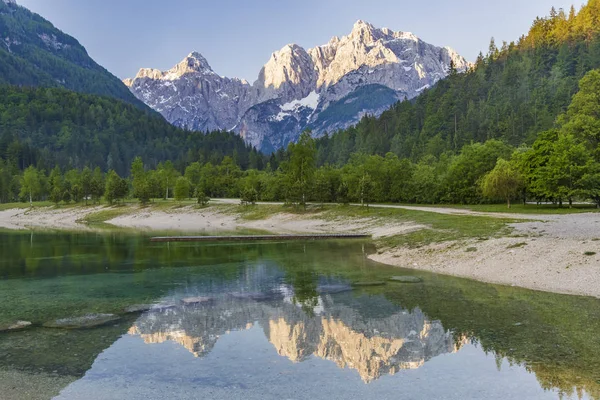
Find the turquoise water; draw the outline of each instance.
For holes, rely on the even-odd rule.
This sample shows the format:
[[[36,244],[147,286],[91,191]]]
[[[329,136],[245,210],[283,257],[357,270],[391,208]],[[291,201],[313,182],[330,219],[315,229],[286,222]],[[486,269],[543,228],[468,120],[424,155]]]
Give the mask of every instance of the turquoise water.
[[[350,398],[373,399],[519,399],[600,398],[600,300],[559,295],[491,285],[380,265],[366,259],[373,246],[361,241],[239,244],[150,243],[148,237],[117,233],[0,233],[0,326],[20,320],[33,322],[31,329],[0,334],[0,399],[343,399]],[[70,330],[44,327],[48,322],[91,314],[115,314],[116,320],[96,328]],[[391,283],[374,287],[355,287],[354,282],[386,281],[394,275],[415,275],[423,278],[423,284]],[[154,308],[136,313],[125,313],[126,307],[143,304]]]

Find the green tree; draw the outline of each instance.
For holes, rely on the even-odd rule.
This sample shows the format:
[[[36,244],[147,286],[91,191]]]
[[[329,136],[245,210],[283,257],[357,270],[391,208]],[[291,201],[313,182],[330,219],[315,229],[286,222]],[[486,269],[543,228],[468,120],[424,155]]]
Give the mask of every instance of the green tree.
[[[246,205],[250,204],[254,205],[258,199],[258,193],[256,189],[251,186],[247,186],[242,190],[241,195],[241,204]]]
[[[511,209],[511,199],[516,197],[523,185],[523,179],[517,168],[510,162],[504,159],[498,159],[495,168],[483,177],[481,184],[483,195],[491,199],[502,198],[507,202],[507,207]]]
[[[552,150],[547,163],[540,171],[543,186],[548,197],[558,199],[561,206],[564,199],[568,200],[571,206],[573,199],[580,192],[583,186],[582,179],[586,172],[587,167],[591,161],[591,155],[583,143],[579,142],[571,135],[559,134],[558,139],[553,145]]]
[[[49,177],[50,191],[50,200],[56,204],[60,203],[63,199],[64,195],[64,188],[63,177],[59,167],[57,165],[51,172]]]
[[[81,181],[81,172],[75,169],[71,169],[66,172],[64,176],[65,187],[66,191],[65,196],[69,201],[71,200],[78,204],[82,200],[83,196],[83,189]]]
[[[362,206],[366,206],[368,207],[371,200],[373,196],[373,187],[374,189],[373,181],[371,177],[368,173],[364,173],[359,181],[359,190],[358,195]]]
[[[177,178],[178,174],[171,161],[167,161],[158,165],[157,170],[162,180],[164,186],[165,194],[165,199],[169,199],[169,192],[175,185]]]
[[[589,150],[599,157],[600,145],[600,70],[592,70],[585,75],[581,80],[579,84],[579,92],[574,95],[567,112],[557,120],[561,126],[560,132],[564,134],[568,134],[572,135],[577,139],[587,144]]]
[[[210,199],[203,190],[198,190],[197,197],[198,195],[197,200],[199,205],[204,206],[208,205]]]
[[[192,162],[185,170],[184,175],[190,182],[194,192],[196,191],[199,186],[201,182],[201,177],[202,167],[199,162]]]
[[[104,175],[103,174],[99,167],[96,167],[93,172],[91,181],[90,186],[90,194],[93,202],[98,203],[104,193],[105,189]]]
[[[191,182],[185,177],[179,177],[176,181],[174,191],[174,196],[177,201],[182,201],[190,197],[191,186]]]
[[[104,195],[106,200],[112,205],[116,201],[120,199],[124,199],[127,195],[129,190],[128,182],[124,179],[119,176],[114,170],[110,170],[107,175]]]
[[[24,198],[28,198],[31,206],[33,206],[33,200],[40,196],[42,191],[42,181],[40,177],[40,172],[33,166],[29,166],[24,172],[21,181],[21,186],[20,197]]]
[[[82,195],[85,201],[86,206],[88,200],[91,195],[92,173],[91,169],[87,166],[82,170],[80,179],[81,185]]]
[[[130,175],[131,175],[133,190],[133,196],[138,199],[142,204],[146,204],[150,201],[151,195],[151,188],[150,184],[149,175],[145,170],[143,162],[141,157],[136,157],[132,163]]]
[[[304,131],[301,135],[297,143],[293,143],[289,145],[288,150],[290,156],[287,173],[288,183],[293,200],[297,200],[300,204],[305,206],[310,193],[310,189],[312,185],[316,167],[316,155],[317,155],[315,142],[311,135],[311,131]]]

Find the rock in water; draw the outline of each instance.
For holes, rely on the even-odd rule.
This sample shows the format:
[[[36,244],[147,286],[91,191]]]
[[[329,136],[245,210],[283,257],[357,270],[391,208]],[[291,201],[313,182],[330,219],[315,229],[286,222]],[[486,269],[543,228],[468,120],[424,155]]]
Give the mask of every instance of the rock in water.
[[[133,305],[129,306],[124,309],[124,312],[129,314],[142,313],[151,310],[154,306],[150,304],[139,304],[137,305]]]
[[[317,288],[317,293],[322,294],[334,294],[352,291],[352,290],[351,286],[345,285],[323,285]]]
[[[165,302],[167,303],[163,303],[152,305],[150,310],[152,311],[161,312],[171,310],[177,308],[177,304],[169,302]]]
[[[182,299],[181,303],[188,306],[192,305],[195,305],[208,303],[212,301],[212,298],[208,297],[190,297]]]
[[[21,330],[28,328],[32,325],[32,323],[28,321],[18,321],[4,325],[0,325],[0,332],[9,332]]]
[[[423,282],[423,279],[419,277],[413,276],[395,276],[388,279],[393,282],[404,283],[419,283]]]
[[[271,293],[262,293],[256,292],[258,293],[232,293],[231,296],[236,299],[239,300],[250,300],[259,302],[262,301],[268,301],[276,299],[276,298],[275,294]]]
[[[72,329],[89,329],[105,325],[119,320],[120,318],[113,314],[89,314],[87,315],[78,317],[66,318],[56,320],[47,322],[43,326],[47,328]]]
[[[385,282],[381,281],[362,281],[360,282],[355,282],[351,285],[354,287],[365,287],[382,286],[386,284]]]

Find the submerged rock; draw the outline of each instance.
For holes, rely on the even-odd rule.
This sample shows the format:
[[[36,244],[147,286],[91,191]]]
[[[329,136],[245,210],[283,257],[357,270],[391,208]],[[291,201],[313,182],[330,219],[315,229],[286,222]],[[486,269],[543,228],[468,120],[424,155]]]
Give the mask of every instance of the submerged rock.
[[[159,303],[161,304],[156,304],[151,306],[150,310],[153,311],[158,311],[158,312],[170,310],[177,308],[177,304],[173,303]]]
[[[182,304],[185,305],[193,305],[209,303],[213,300],[211,297],[189,297],[181,300]]]
[[[401,283],[419,283],[423,282],[423,279],[419,277],[413,276],[394,276],[389,279],[389,281]]]
[[[141,313],[151,310],[154,306],[150,304],[136,304],[138,305],[133,305],[126,307],[123,311],[128,314]]]
[[[102,326],[119,320],[120,318],[113,314],[89,314],[81,317],[65,318],[47,322],[43,326],[47,328],[72,329],[87,329]]]
[[[352,291],[352,287],[347,285],[343,285],[339,284],[341,285],[323,285],[319,287],[318,286],[317,293],[322,294],[334,294]]]
[[[273,293],[262,293],[256,292],[258,293],[232,293],[231,296],[239,300],[267,301],[274,300],[279,296],[277,294]]]
[[[26,329],[32,326],[32,323],[28,321],[18,321],[3,325],[0,325],[0,332],[9,332],[21,330]]]
[[[386,285],[386,282],[382,281],[359,281],[361,282],[356,282],[352,283],[352,286],[355,287],[364,287],[381,286]]]

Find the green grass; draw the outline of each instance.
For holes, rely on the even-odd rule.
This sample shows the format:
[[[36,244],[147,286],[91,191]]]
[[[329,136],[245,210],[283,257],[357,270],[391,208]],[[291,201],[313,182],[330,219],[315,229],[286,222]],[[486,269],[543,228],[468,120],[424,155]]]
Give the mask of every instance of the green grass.
[[[300,206],[272,204],[242,205],[220,204],[211,206],[224,213],[238,215],[244,220],[251,221],[263,220],[280,213],[284,213],[307,216],[319,216],[320,213],[332,206],[309,205],[305,208]]]
[[[372,219],[382,224],[401,223],[422,225],[426,228],[405,234],[379,239],[378,244],[383,247],[420,247],[434,243],[475,239],[481,240],[510,235],[512,230],[507,224],[518,221],[508,218],[500,218],[484,216],[458,215],[449,215],[430,212],[389,208],[385,208],[333,205],[310,205],[305,208],[296,206],[285,206],[274,204],[266,204],[245,206],[228,204],[218,204],[209,206],[223,213],[238,215],[244,220],[250,221],[263,220],[280,213],[296,214],[308,218],[323,218],[328,220],[349,219]],[[142,208],[166,212],[176,212],[179,208],[192,206],[198,208],[197,202],[193,199],[180,202],[170,199],[168,200],[155,200],[144,206],[135,201],[129,201],[115,206],[107,207],[86,216],[80,222],[98,225],[117,217],[133,213]],[[28,203],[2,205],[4,209],[19,207],[27,209]],[[52,203],[35,203],[33,207],[52,206]],[[63,205],[57,207],[83,207],[83,205]]]
[[[366,218],[378,220],[381,224],[392,223],[410,223],[427,226],[425,228],[409,233],[380,239],[379,244],[386,247],[421,247],[429,244],[450,241],[473,239],[483,240],[494,237],[500,237],[510,235],[512,230],[507,224],[519,221],[507,218],[461,215],[448,215],[429,212],[399,209],[335,205],[309,205],[306,210],[302,207],[273,205],[235,206],[229,205],[220,205],[219,208],[224,212],[236,214],[247,220],[262,220],[279,213],[291,213],[305,216],[333,220],[348,218]]]
[[[391,222],[404,223],[414,223],[426,226],[426,228],[406,234],[389,237],[380,240],[381,244],[388,247],[420,247],[434,243],[472,239],[482,239],[505,236],[509,235],[513,230],[507,224],[518,221],[511,219],[463,215],[448,215],[429,212],[398,209],[376,208],[349,206],[324,206],[324,217],[333,219],[346,217],[361,218],[371,218],[380,220],[382,224]]]
[[[89,214],[78,222],[86,223],[91,225],[96,224],[102,224],[112,219],[116,218],[120,216],[129,214],[135,210],[133,208],[126,205],[119,205],[103,209],[99,211]]]
[[[540,205],[530,204],[524,205],[519,203],[520,204],[513,204],[509,210],[505,204],[492,204],[470,205],[410,205],[413,206],[447,208],[452,208],[470,210],[478,212],[497,213],[522,214],[546,214],[550,215],[557,214],[568,214],[592,212],[600,212],[600,209],[593,205],[574,205],[573,208],[569,208],[567,204],[560,208],[557,206],[549,204]]]

